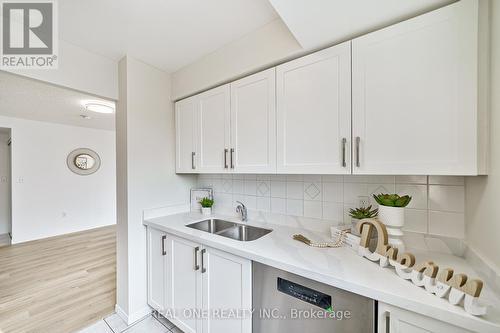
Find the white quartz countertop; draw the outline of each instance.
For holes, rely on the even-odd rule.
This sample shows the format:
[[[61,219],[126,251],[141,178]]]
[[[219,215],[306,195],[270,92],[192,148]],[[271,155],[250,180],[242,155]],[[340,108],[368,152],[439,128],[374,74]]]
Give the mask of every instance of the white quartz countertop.
[[[500,332],[500,301],[486,286],[480,299],[490,307],[486,316],[476,317],[469,314],[461,307],[452,305],[446,300],[432,295],[408,281],[401,279],[392,269],[384,268],[359,256],[349,248],[313,248],[292,239],[292,235],[300,233],[314,241],[324,241],[329,239],[329,235],[294,227],[250,221],[244,223],[274,230],[256,241],[242,242],[186,227],[187,224],[208,219],[199,213],[182,213],[158,218],[146,219],[144,224],[153,228],[249,259],[370,298],[424,315],[441,320],[472,331],[483,332]],[[444,267],[453,267],[457,273],[464,273],[472,277],[478,277],[464,259],[451,255],[436,253],[414,253],[419,261],[432,258],[435,263]],[[214,215],[211,217],[242,223],[233,217]]]

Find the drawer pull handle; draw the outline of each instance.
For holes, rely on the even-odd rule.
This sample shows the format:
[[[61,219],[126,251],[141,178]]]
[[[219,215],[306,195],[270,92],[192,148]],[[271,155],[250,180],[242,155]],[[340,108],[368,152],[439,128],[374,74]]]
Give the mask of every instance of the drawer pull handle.
[[[360,140],[361,140],[359,136],[357,137],[356,138],[356,167],[360,167]]]
[[[228,169],[227,158],[228,149],[224,149],[224,168],[227,169]]]
[[[346,146],[347,140],[346,138],[342,138],[342,167],[346,167]]]
[[[166,235],[163,235],[161,239],[161,241],[162,255],[165,256],[166,254],[165,245]]]
[[[204,260],[204,254],[206,253],[206,249],[202,249],[201,252],[201,273],[205,273],[207,271],[205,267]]]
[[[199,270],[200,267],[198,263],[198,255],[199,247],[195,247],[194,250],[194,269],[195,271]]]

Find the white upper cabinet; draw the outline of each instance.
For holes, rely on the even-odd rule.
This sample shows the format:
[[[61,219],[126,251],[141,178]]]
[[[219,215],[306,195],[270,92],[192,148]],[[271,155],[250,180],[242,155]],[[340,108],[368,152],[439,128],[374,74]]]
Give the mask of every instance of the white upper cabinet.
[[[481,79],[478,57],[479,30],[478,23],[479,8],[477,1],[465,0],[352,40],[352,109],[353,174],[402,174],[475,175],[485,172],[484,155],[487,145],[482,135],[486,136],[486,126],[483,134],[479,133],[484,121],[478,89]]]
[[[229,163],[234,172],[271,173],[276,173],[276,114],[275,105],[276,101],[275,92],[275,69],[273,68],[231,83],[231,134],[230,159]]]
[[[223,86],[212,89],[197,96],[197,108],[196,119],[198,126],[197,149],[196,154],[198,163],[197,172],[216,173],[221,173],[228,169],[224,167],[228,154],[224,151],[229,148],[230,142],[230,85],[228,84]]]
[[[488,62],[489,38],[488,1],[462,0],[452,4],[355,39],[291,61],[176,103],[177,172],[218,173],[228,172],[245,173],[311,174],[479,175],[487,173],[488,129],[487,105],[489,74]]]
[[[351,173],[350,150],[351,126],[351,52],[350,41],[289,62],[277,67],[277,173],[342,174]]]
[[[196,124],[196,106],[197,96],[188,98],[178,102],[175,105],[175,117],[176,139],[176,172],[181,173],[190,173],[197,172],[196,167],[197,163],[196,148],[196,139],[197,135]]]

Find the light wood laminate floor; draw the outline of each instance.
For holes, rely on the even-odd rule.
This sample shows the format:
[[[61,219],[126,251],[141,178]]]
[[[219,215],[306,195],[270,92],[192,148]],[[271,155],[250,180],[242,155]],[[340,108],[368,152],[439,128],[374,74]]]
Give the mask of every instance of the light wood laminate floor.
[[[113,312],[116,298],[116,232],[115,226],[101,228],[0,248],[0,333],[22,332],[37,333],[70,333],[91,324]]]

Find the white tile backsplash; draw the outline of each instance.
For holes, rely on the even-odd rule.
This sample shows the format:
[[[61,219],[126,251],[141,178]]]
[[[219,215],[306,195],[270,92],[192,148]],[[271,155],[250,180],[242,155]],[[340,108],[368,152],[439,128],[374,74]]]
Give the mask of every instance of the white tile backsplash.
[[[372,204],[376,206],[371,194],[388,193],[408,194],[412,196],[412,200],[405,213],[406,219],[405,230],[411,232],[463,239],[465,231],[464,220],[465,192],[464,177],[449,176],[391,176],[333,175],[300,175],[232,174],[206,174],[198,176],[198,186],[208,186],[214,188],[215,198],[214,209],[227,212],[234,209],[236,200],[241,201],[249,208],[265,212],[331,220],[340,223],[350,223],[349,209],[357,207],[361,197],[368,197]]]
[[[269,197],[257,197],[257,210],[266,212],[270,212],[271,210],[271,198]]]
[[[432,185],[454,185],[463,186],[465,183],[465,178],[461,176],[429,176],[429,184]]]
[[[257,184],[256,180],[245,180],[244,186],[246,195],[257,195]]]
[[[299,199],[287,199],[286,202],[286,211],[287,215],[299,216],[303,216],[304,201]]]
[[[405,211],[405,223],[404,230],[414,232],[420,233],[424,233],[424,234],[428,233],[428,212],[426,208],[425,210],[419,209],[415,209],[407,208]]]
[[[429,176],[425,176],[419,175],[411,176],[405,175],[407,176],[396,176],[395,181],[398,184],[420,184],[427,185],[428,177]]]
[[[464,212],[465,198],[465,191],[464,186],[456,186],[434,185],[429,185],[429,207],[431,210],[451,212],[457,212],[461,213]]]
[[[270,197],[271,193],[271,181],[269,180],[257,180],[256,187],[257,196],[262,197]]]
[[[272,213],[281,214],[286,214],[286,199],[280,198],[271,198],[271,211]]]
[[[345,201],[343,200],[344,184],[342,183],[332,183],[326,182],[322,184],[323,192],[323,201],[330,202],[342,203]]]
[[[304,216],[306,217],[315,218],[319,218],[319,219],[323,218],[322,207],[322,202],[320,201],[309,201],[305,200],[303,204]]]
[[[447,237],[463,239],[465,235],[465,219],[463,213],[459,213],[436,211],[429,211],[429,233],[435,235],[445,236]]]
[[[287,199],[292,199],[303,200],[304,194],[303,182],[297,181],[287,181],[286,184],[286,195]]]
[[[407,207],[409,208],[416,209],[427,210],[428,206],[428,200],[427,185],[402,184],[396,184],[396,193],[400,195],[409,195],[413,197],[410,203]]]
[[[303,192],[304,200],[313,201],[322,201],[322,185],[320,181],[312,182],[306,182],[306,180],[303,184]]]
[[[272,198],[286,198],[286,182],[282,181],[273,181],[272,179],[271,184],[271,191],[270,193]]]

